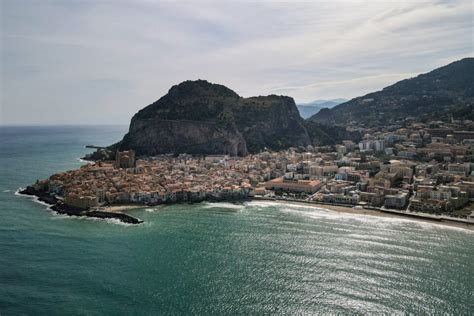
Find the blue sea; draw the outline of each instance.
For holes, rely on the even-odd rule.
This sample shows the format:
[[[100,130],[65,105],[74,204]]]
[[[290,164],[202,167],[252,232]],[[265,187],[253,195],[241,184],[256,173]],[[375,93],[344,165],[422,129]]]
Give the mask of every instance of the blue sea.
[[[126,126],[0,127],[0,315],[80,315],[223,314],[396,313],[468,315],[474,313],[474,236],[473,231],[404,219],[345,214],[297,205],[256,202],[237,204],[226,203],[164,206],[131,210],[130,214],[144,220],[144,224],[133,226],[110,221],[70,217],[55,214],[31,198],[14,195],[16,190],[54,173],[80,167],[84,163],[78,159],[89,151],[85,144],[106,145],[119,141],[126,130]]]

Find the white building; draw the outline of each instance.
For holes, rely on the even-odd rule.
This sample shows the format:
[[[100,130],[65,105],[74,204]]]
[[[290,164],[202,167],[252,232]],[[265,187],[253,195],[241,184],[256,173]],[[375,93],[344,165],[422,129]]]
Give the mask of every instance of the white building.
[[[382,140],[376,140],[375,139],[374,144],[375,151],[379,152],[384,151],[385,147],[384,145],[384,141]]]
[[[364,140],[358,143],[360,151],[369,151],[373,149],[374,143],[372,140]]]

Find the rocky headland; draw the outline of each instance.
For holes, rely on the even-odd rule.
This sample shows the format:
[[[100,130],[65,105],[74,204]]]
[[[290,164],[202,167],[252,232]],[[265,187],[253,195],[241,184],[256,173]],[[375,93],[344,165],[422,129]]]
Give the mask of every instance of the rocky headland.
[[[306,146],[312,143],[310,137],[293,99],[289,97],[272,95],[246,98],[241,97],[230,89],[222,85],[210,83],[204,80],[186,81],[178,85],[173,86],[165,96],[136,113],[132,118],[129,131],[120,142],[109,148],[114,149],[125,150],[134,149],[138,155],[149,155],[186,153],[191,154],[228,154],[234,156],[242,156],[260,151],[266,148],[273,150],[278,150],[294,146]]]
[[[49,192],[37,189],[32,186],[27,186],[26,188],[18,191],[18,193],[22,195],[35,196],[42,202],[51,205],[50,209],[60,214],[71,216],[81,216],[105,219],[116,219],[124,223],[131,224],[139,224],[143,222],[143,221],[126,214],[118,212],[110,212],[98,210],[93,210],[81,208],[69,205],[63,203],[61,199],[58,199],[55,195],[51,195]]]

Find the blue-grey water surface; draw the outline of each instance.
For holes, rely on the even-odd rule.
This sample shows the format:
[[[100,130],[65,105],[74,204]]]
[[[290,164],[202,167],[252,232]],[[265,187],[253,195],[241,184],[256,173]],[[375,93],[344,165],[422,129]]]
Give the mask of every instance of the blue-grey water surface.
[[[146,221],[143,225],[129,226],[111,222],[55,215],[40,204],[14,194],[16,189],[57,172],[79,167],[82,163],[77,159],[88,152],[86,144],[107,145],[119,140],[126,131],[125,126],[109,127],[0,127],[0,315],[127,314],[195,314],[330,313],[406,312],[415,314],[446,313],[458,315],[474,312],[474,233],[465,230],[409,220],[350,215],[294,205],[254,202],[239,205],[226,203],[164,206],[134,210],[129,213]]]

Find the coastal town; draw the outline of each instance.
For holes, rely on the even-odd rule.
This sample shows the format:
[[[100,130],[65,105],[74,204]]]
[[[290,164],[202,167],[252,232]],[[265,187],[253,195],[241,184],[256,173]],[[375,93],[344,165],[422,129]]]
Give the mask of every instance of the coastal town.
[[[266,151],[241,157],[232,157],[225,155],[192,156],[186,154],[136,158],[133,150],[116,152],[115,160],[97,162],[84,165],[80,169],[56,174],[45,180],[38,181],[32,186],[35,190],[45,192],[58,198],[66,205],[82,209],[89,209],[107,205],[134,204],[152,205],[185,202],[216,201],[236,201],[254,198],[281,200],[303,201],[307,203],[350,206],[376,209],[436,214],[472,220],[471,202],[474,197],[474,131],[465,130],[474,128],[474,121],[433,121],[421,123],[409,118],[397,124],[376,128],[349,126],[345,128],[363,135],[358,143],[348,139],[335,146],[292,148],[279,152]]]

